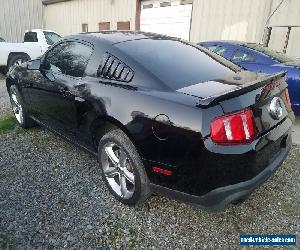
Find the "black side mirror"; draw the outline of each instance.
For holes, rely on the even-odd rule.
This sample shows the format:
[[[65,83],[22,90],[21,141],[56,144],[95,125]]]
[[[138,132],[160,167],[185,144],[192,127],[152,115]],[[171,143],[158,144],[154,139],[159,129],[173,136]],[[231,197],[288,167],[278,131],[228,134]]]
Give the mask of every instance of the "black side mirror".
[[[36,60],[29,61],[27,64],[27,69],[30,70],[40,70],[41,64],[41,63],[40,59],[36,59]]]
[[[41,62],[40,70],[41,72],[44,76],[45,77],[50,81],[52,82],[55,81],[55,78],[51,70],[50,71],[51,67],[51,64],[47,61],[42,59]]]
[[[45,60],[43,60],[41,64],[41,69],[46,70],[50,70],[51,68],[51,66],[49,62]]]
[[[53,74],[50,70],[51,66],[50,63],[44,60],[38,59],[30,61],[27,64],[27,69],[30,70],[37,70],[41,71],[41,72],[47,79],[51,81],[55,81],[55,78]]]

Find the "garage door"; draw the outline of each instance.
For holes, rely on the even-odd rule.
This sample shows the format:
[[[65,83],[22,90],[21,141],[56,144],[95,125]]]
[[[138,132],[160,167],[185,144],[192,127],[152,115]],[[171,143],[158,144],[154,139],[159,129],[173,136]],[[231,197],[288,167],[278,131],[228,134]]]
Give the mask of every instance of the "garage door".
[[[176,37],[184,39],[189,41],[190,25],[191,16],[192,8],[192,0],[146,0],[141,2],[141,23],[140,28],[142,31],[158,33],[162,34]]]

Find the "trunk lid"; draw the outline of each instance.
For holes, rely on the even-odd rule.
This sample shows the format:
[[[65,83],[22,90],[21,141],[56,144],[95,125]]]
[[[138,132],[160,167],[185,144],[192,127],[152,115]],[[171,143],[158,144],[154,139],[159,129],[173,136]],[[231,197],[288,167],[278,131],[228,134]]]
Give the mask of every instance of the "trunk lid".
[[[203,108],[209,107],[217,104],[221,105],[225,115],[226,114],[242,110],[248,107],[252,109],[255,119],[256,126],[259,133],[265,133],[283,121],[292,112],[286,97],[286,91],[287,85],[284,79],[285,71],[274,75],[269,75],[247,71],[243,71],[235,74],[211,81],[196,84],[177,90],[179,92],[194,96],[200,97],[201,98],[198,105]]]

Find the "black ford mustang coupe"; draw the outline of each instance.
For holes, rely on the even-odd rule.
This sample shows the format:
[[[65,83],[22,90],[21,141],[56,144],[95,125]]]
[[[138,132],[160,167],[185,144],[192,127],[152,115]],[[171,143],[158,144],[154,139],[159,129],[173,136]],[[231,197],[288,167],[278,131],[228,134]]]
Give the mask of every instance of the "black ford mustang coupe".
[[[276,75],[269,75],[245,71],[241,68],[201,47],[173,38],[148,33],[134,32],[107,32],[105,33],[88,33],[66,37],[51,47],[42,58],[28,62],[10,69],[7,79],[7,89],[10,96],[13,111],[21,127],[26,128],[39,124],[55,132],[98,157],[103,176],[109,190],[120,201],[129,205],[134,205],[142,202],[154,191],[215,211],[222,210],[226,205],[244,199],[279,167],[287,155],[291,145],[291,128],[294,120],[283,72]]]

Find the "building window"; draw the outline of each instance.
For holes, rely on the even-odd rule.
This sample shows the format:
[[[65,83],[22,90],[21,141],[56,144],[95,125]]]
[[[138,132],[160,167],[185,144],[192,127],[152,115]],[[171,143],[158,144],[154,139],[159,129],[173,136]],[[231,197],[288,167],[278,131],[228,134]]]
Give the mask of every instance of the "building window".
[[[99,31],[103,31],[110,30],[110,22],[99,22]]]
[[[87,23],[83,23],[82,26],[82,32],[84,33],[88,32],[88,24]]]
[[[181,0],[180,3],[181,5],[192,4],[193,2],[193,0]]]
[[[153,4],[144,4],[143,7],[143,9],[153,8]]]
[[[117,22],[117,30],[130,30],[130,22],[128,21],[124,21],[126,22]]]
[[[160,7],[166,7],[171,6],[171,2],[161,2],[160,5]]]

